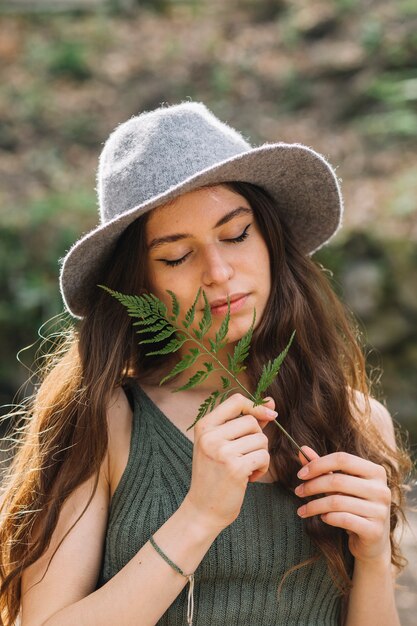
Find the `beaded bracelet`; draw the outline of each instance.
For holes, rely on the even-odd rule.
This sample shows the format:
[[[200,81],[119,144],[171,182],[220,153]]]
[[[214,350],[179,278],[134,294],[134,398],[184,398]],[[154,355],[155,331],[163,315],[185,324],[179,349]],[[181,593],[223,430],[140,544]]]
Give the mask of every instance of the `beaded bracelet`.
[[[188,626],[192,626],[193,621],[194,603],[193,590],[194,592],[194,573],[189,574],[185,574],[176,564],[172,562],[169,558],[159,547],[155,542],[155,541],[152,535],[150,538],[150,543],[165,561],[177,572],[188,579],[189,583],[188,599],[187,604],[187,622]]]

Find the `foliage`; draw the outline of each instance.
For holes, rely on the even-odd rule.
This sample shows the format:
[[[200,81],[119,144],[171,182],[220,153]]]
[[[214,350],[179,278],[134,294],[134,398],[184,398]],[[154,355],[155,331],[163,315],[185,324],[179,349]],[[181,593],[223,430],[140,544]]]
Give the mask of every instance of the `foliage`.
[[[206,294],[202,292],[205,303],[202,319],[198,323],[198,329],[192,328],[195,318],[196,305],[201,295],[201,287],[198,291],[193,303],[186,313],[183,320],[179,320],[180,305],[174,292],[167,290],[172,302],[172,311],[169,316],[166,305],[153,294],[133,295],[126,295],[102,285],[98,285],[118,300],[126,308],[128,315],[137,320],[132,324],[137,327],[137,333],[153,334],[150,338],[140,340],[138,344],[153,344],[170,339],[162,348],[146,353],[146,355],[163,355],[176,352],[187,342],[194,344],[174,367],[169,374],[160,381],[160,385],[192,366],[200,356],[208,356],[210,360],[203,362],[204,367],[191,376],[185,384],[174,390],[177,392],[193,388],[207,379],[213,371],[222,371],[227,375],[222,377],[222,390],[215,389],[200,405],[196,419],[187,429],[191,428],[218,403],[222,403],[237,386],[232,387],[232,381],[249,397],[253,400],[255,406],[263,403],[262,396],[277,376],[294,338],[295,331],[292,335],[288,344],[278,357],[264,365],[255,393],[251,394],[238,380],[237,375],[245,369],[244,362],[248,356],[256,317],[255,309],[251,326],[234,348],[233,355],[228,354],[228,368],[217,357],[218,352],[225,346],[230,319],[230,299],[227,299],[228,309],[224,319],[215,336],[215,340],[209,339],[209,348],[202,342],[212,326],[211,310]],[[278,427],[299,451],[306,456],[299,446],[279,422],[274,420]]]

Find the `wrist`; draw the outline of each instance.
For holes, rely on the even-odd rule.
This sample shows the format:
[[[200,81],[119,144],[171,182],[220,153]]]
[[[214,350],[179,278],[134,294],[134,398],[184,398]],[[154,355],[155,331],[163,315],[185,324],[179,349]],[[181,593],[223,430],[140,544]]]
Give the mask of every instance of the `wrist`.
[[[391,571],[392,567],[391,560],[391,551],[390,549],[372,558],[363,559],[356,557],[355,560],[355,570],[359,568],[370,572],[373,571],[378,574],[381,574],[386,571]]]
[[[224,529],[223,525],[217,523],[199,510],[190,499],[186,495],[178,510],[179,512],[183,513],[187,520],[187,523],[190,527],[190,532],[193,532],[195,536],[200,538],[201,540],[210,539],[213,541]]]

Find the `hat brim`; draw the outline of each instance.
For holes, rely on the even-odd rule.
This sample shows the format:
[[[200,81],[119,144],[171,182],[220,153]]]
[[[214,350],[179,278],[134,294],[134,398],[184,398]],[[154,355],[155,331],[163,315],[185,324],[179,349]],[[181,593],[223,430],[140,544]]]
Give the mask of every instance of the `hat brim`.
[[[332,168],[322,155],[301,144],[276,143],[263,145],[223,161],[194,175],[175,186],[94,229],[77,241],[63,259],[60,274],[60,284],[63,300],[69,312],[75,317],[82,318],[90,306],[97,284],[101,279],[102,267],[113,251],[119,237],[128,226],[141,215],[183,194],[206,185],[235,181],[252,183],[265,189],[277,201],[277,210],[289,226],[294,237],[302,251],[307,254],[312,254],[329,240],[341,225],[343,204],[339,183]]]

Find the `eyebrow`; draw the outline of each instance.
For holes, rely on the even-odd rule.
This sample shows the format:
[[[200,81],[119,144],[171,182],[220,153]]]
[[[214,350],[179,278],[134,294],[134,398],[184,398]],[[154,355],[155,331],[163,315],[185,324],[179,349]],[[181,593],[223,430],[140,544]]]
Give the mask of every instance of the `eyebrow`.
[[[175,242],[187,238],[194,236],[187,233],[177,233],[162,237],[153,239],[148,246],[148,250],[154,249],[164,244],[169,243]],[[219,219],[214,226],[213,229],[218,228],[223,225],[227,223],[236,217],[243,214],[253,214],[252,209],[245,207],[237,207]]]

